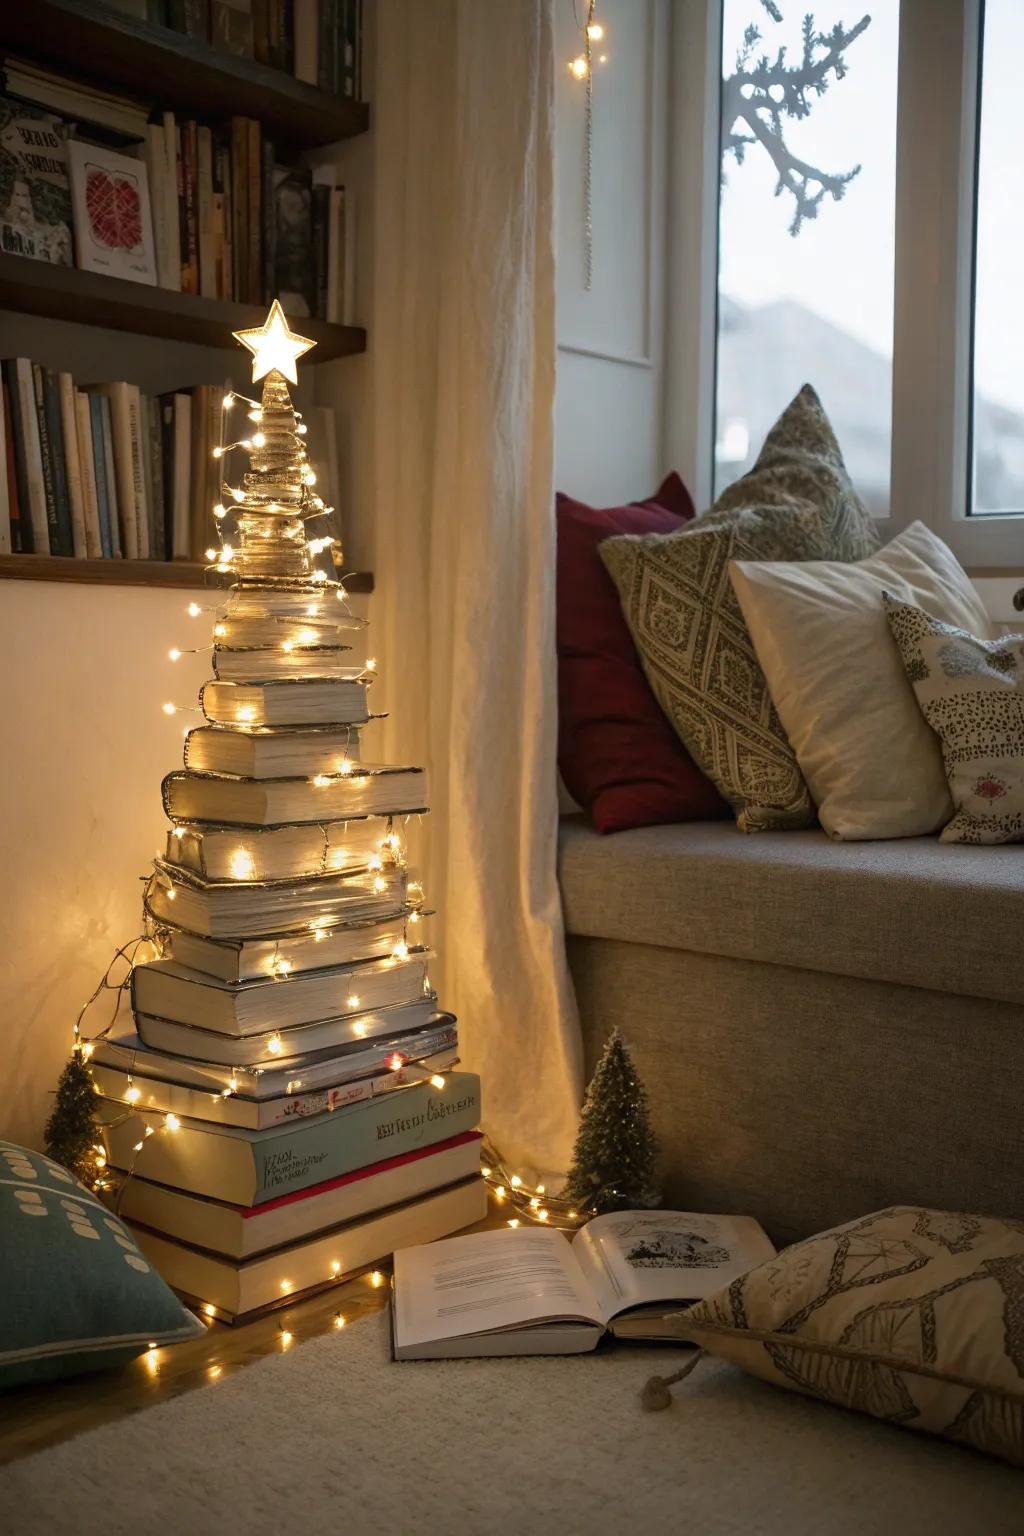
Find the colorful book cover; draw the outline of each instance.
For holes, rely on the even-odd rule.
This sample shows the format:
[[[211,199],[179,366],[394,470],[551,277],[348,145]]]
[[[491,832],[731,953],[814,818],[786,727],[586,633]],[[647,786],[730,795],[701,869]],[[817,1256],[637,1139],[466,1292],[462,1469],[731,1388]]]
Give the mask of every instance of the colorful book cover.
[[[76,255],[78,268],[156,286],[157,268],[147,171],[145,162],[93,144],[73,140],[67,145],[76,224]]]
[[[64,125],[59,118],[25,104],[0,96],[0,251],[69,266],[73,263],[72,213],[67,160],[67,145]]]

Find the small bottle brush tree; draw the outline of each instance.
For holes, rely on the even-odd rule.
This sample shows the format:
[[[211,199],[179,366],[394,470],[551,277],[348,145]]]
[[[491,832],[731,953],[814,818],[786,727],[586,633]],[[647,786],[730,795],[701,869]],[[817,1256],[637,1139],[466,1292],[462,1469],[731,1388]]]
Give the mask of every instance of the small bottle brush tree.
[[[99,1138],[96,1116],[96,1091],[81,1048],[76,1048],[66,1063],[58,1082],[54,1106],[46,1126],[44,1143],[46,1154],[83,1182],[89,1182],[96,1174],[96,1148]]]
[[[597,1214],[618,1210],[655,1207],[661,1202],[653,1177],[658,1144],[650,1127],[647,1096],[620,1033],[616,1028],[609,1038],[586,1094],[575,1148],[564,1196],[585,1211]]]

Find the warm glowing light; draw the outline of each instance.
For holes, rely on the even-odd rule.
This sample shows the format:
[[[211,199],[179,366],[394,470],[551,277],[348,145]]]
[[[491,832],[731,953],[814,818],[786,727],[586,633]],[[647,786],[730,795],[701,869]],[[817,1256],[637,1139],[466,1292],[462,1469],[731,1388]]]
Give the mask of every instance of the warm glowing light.
[[[484,1179],[491,1177],[492,1170],[487,1165],[481,1165],[481,1175]]]
[[[331,1274],[338,1275],[341,1271],[342,1266],[340,1261],[336,1260],[331,1262]]]
[[[577,1211],[573,1209],[568,1212],[568,1219],[572,1220],[576,1220],[578,1215]]]
[[[85,1042],[81,1047],[81,1053],[84,1059],[87,1060],[92,1056],[94,1049],[92,1042]]]
[[[536,1210],[540,1207],[540,1200],[535,1196],[530,1199],[530,1209]]]
[[[446,1080],[441,1074],[433,1074],[429,1080],[431,1086],[438,1090],[443,1090],[446,1085]]]
[[[155,1128],[151,1126],[147,1126],[145,1130],[145,1137],[149,1137],[155,1134]]]
[[[580,55],[569,61],[568,68],[575,79],[580,80],[584,79],[588,73],[586,57],[582,55]]]
[[[213,1364],[208,1369],[208,1376],[210,1380],[216,1380],[221,1376],[223,1368],[218,1364]],[[214,1309],[210,1308],[211,1316]]]
[[[545,1185],[541,1183],[536,1186],[537,1194],[542,1196],[545,1192]]]
[[[381,875],[377,875],[373,882],[372,888],[375,893],[379,894],[384,892],[387,888],[387,880]]]
[[[250,722],[255,720],[256,716],[256,708],[252,705],[245,705],[239,707],[236,711],[236,719],[242,722]]]
[[[287,977],[291,971],[292,967],[291,962],[286,959],[280,959],[275,963],[274,970],[277,975],[283,977]]]
[[[217,557],[217,551],[212,548],[208,548],[205,552],[205,556],[208,561],[214,561]]]
[[[342,775],[347,775],[352,772],[353,764],[347,757],[342,759],[338,765],[338,772]]]
[[[338,1329],[343,1329],[346,1325],[346,1318],[340,1313],[334,1317],[334,1326]]]
[[[398,1071],[404,1064],[404,1059],[397,1051],[388,1058],[387,1064],[392,1071]]]
[[[137,1103],[141,1096],[141,1091],[137,1086],[132,1086],[127,1089],[125,1096],[125,1100],[130,1104]]]
[[[237,503],[242,503],[245,498],[245,491],[237,488],[232,488],[231,493],[233,500]]]
[[[380,870],[383,866],[381,857],[378,855],[371,855],[367,861],[367,867],[372,871]]]
[[[224,450],[221,446],[215,446],[212,451],[212,456],[215,460],[219,459],[223,456]]]
[[[588,25],[587,29],[587,34],[591,41],[598,41],[602,40],[605,34],[605,30],[602,24],[595,22]]]
[[[172,716],[177,712],[177,706],[170,702],[166,702],[162,705],[162,709],[165,715]]]
[[[520,1222],[519,1218],[510,1218],[507,1223],[509,1227],[514,1229],[520,1227]]]
[[[537,1211],[537,1219],[542,1222],[548,1221],[549,1213],[547,1209],[542,1208]]]
[[[167,888],[166,897],[168,901],[174,901],[176,898],[176,890],[172,885]]]
[[[311,782],[316,787],[326,787],[331,781],[329,776],[321,773],[314,776]]]
[[[185,836],[186,830],[183,826],[175,826],[173,830],[173,835],[176,839],[180,839]]]
[[[213,1317],[215,1314],[215,1308],[213,1304],[209,1303],[205,1303],[203,1306],[203,1312],[209,1317]]]
[[[282,1347],[287,1348],[292,1341],[293,1337],[292,1333],[288,1329],[281,1328],[280,1335]]]
[[[319,638],[318,632],[314,629],[307,628],[301,631],[298,636],[298,643],[308,645],[315,644]]]
[[[226,409],[231,409],[235,403],[235,398],[232,392],[227,392],[222,399],[222,406]]]
[[[216,503],[213,508],[213,515],[218,519],[224,518],[227,514],[227,508],[221,503]]]
[[[282,1280],[280,1283],[280,1288],[282,1292],[287,1293],[293,1288],[293,1283],[289,1280]]]
[[[239,848],[231,855],[230,864],[230,870],[233,878],[240,881],[249,880],[255,876],[255,862],[250,851],[244,848]]]
[[[353,1028],[354,1033],[359,1037],[363,1037],[366,1035],[368,1027],[366,1023],[361,1021],[354,1023]]]
[[[278,371],[293,384],[297,384],[296,360],[316,345],[313,341],[291,331],[280,303],[275,299],[262,327],[246,329],[233,333],[235,338],[253,354],[252,377],[255,383],[272,371]]]
[[[229,1080],[229,1090],[232,1092],[236,1092],[238,1088],[238,1078],[233,1074]]]
[[[216,623],[213,628],[213,635],[217,638],[222,638],[227,632],[227,626],[223,623]]]
[[[347,1004],[350,1008],[355,1009],[359,1007],[361,1000],[359,995],[355,994],[350,994],[347,999]]]
[[[172,647],[168,653],[169,660],[175,662],[180,659],[182,652],[177,647]]]
[[[377,665],[376,659],[372,657],[366,659],[364,670],[373,672],[375,670]]]
[[[190,617],[198,617],[202,611],[200,605],[193,601],[188,605],[187,612]]]
[[[375,1288],[381,1287],[384,1283],[385,1276],[378,1270],[373,1270],[369,1276],[369,1283]]]
[[[407,959],[409,954],[409,950],[408,946],[403,940],[396,944],[392,954],[392,958],[397,961],[403,961]]]
[[[251,445],[257,449],[262,448],[265,444],[266,440],[265,435],[261,432],[254,434],[251,440]]]
[[[159,1368],[159,1353],[155,1345],[151,1344],[144,1357],[147,1369],[151,1375],[157,1375]]]
[[[293,642],[285,640],[281,645],[281,650],[286,653],[290,653],[293,649]]]
[[[267,1049],[270,1054],[275,1055],[280,1054],[283,1049],[283,1043],[280,1036],[276,1033],[270,1037],[267,1043]]]
[[[173,1132],[180,1128],[180,1121],[174,1113],[167,1113],[165,1120],[165,1125],[168,1130]]]
[[[510,1179],[511,1188],[518,1188],[521,1184],[521,1179],[519,1175],[513,1174]]]
[[[504,1200],[507,1193],[504,1186],[499,1185],[495,1187],[494,1192],[496,1198],[499,1202]]]
[[[144,1143],[140,1141],[133,1146],[133,1150],[136,1154],[142,1150]]]

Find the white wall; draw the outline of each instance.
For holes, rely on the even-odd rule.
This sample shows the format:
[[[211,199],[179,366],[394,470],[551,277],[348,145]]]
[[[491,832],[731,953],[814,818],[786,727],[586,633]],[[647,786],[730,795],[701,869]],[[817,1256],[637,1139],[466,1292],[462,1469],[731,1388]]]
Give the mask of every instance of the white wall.
[[[584,286],[584,85],[570,76],[567,64],[583,47],[571,2],[556,5],[556,85],[558,373],[556,399],[556,483],[560,489],[602,506],[650,494],[661,477],[665,299],[664,246],[667,189],[669,16],[666,0],[602,0],[599,17],[608,34],[593,52],[608,54],[604,66],[595,60],[593,78],[593,285],[589,293]]]

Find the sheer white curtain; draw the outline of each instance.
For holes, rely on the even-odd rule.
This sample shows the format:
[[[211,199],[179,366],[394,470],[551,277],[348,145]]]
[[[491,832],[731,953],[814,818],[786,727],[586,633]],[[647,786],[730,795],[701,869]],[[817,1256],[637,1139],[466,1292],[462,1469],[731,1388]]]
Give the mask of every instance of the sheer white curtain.
[[[433,923],[444,950],[436,972],[444,1002],[459,1014],[463,1061],[482,1073],[486,1126],[506,1155],[548,1172],[567,1167],[581,1090],[581,1042],[566,962],[555,862],[557,819],[555,755],[553,433],[555,363],[553,209],[553,45],[550,0],[378,0],[373,125],[375,140],[375,253],[371,345],[375,432],[376,648],[381,661],[380,701],[392,712],[383,732],[391,761],[426,762],[432,777],[427,898],[443,915]]]

